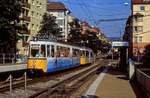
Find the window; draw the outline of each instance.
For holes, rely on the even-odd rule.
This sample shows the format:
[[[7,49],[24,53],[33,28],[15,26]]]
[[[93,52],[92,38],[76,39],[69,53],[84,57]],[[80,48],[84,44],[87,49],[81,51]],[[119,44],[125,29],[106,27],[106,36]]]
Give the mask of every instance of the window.
[[[86,57],[89,57],[89,53],[90,52],[86,51]]]
[[[135,26],[134,28],[134,32],[143,32],[143,27],[141,26]]]
[[[139,22],[143,22],[143,17],[137,17],[137,21]]]
[[[145,11],[145,6],[141,5],[143,6],[140,6],[140,11]]]
[[[73,49],[73,53],[72,55],[73,57],[77,57],[81,54],[79,54],[79,50],[77,49]]]
[[[47,45],[47,57],[50,57],[50,45]]]
[[[64,18],[62,17],[64,17],[64,13],[60,12],[58,12],[58,17]]]
[[[46,56],[46,53],[45,48],[46,50],[45,45],[41,45],[41,55],[39,56],[44,57]]]
[[[39,57],[39,44],[32,44],[30,48],[31,48],[30,52],[31,50],[30,54],[31,52],[30,57]]]
[[[135,21],[138,22],[143,22],[143,17],[137,17],[139,16],[135,17]]]
[[[142,42],[143,39],[142,36],[135,36],[134,38],[134,42],[137,43],[138,42]]]
[[[54,54],[54,46],[52,44],[51,49],[51,57],[52,57],[56,56]]]
[[[139,36],[139,42],[142,42],[142,36]]]
[[[138,41],[138,37],[136,35],[134,38],[134,42],[137,43]]]
[[[57,22],[59,26],[63,26],[64,24],[64,20],[58,19]]]

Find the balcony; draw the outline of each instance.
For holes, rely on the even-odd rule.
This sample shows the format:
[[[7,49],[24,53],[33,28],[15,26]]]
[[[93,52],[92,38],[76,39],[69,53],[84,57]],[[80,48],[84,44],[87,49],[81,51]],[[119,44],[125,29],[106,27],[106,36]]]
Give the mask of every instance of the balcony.
[[[31,31],[26,29],[27,28],[21,28],[18,32],[18,34],[22,34],[29,35],[31,34]]]
[[[20,20],[27,21],[29,22],[31,20],[29,16],[23,16],[25,15],[21,16],[20,15]]]

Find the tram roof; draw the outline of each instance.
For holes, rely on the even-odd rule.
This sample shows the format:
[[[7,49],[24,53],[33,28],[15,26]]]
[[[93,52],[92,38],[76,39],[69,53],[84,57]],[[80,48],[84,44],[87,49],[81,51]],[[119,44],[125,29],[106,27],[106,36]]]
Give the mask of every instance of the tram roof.
[[[89,48],[84,46],[74,45],[76,44],[72,45],[71,43],[63,42],[54,41],[42,40],[32,40],[28,43],[33,44],[41,44],[48,43],[62,45],[68,47],[80,48],[78,49],[83,50],[87,49],[92,51],[93,50]]]

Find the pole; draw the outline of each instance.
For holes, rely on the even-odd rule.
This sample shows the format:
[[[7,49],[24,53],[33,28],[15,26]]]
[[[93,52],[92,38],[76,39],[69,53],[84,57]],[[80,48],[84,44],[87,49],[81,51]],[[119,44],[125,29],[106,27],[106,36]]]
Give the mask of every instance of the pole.
[[[5,54],[3,52],[3,65],[5,62]]]
[[[10,96],[12,93],[12,76],[10,74],[9,78],[10,82]]]
[[[25,71],[24,75],[25,79],[25,90],[26,92],[27,84],[27,73]]]
[[[113,64],[113,47],[112,49],[112,66]]]

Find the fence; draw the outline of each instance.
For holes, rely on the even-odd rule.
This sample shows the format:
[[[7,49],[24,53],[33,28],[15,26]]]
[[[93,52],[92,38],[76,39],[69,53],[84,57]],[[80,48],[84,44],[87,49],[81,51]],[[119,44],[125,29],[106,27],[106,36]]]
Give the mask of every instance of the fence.
[[[16,57],[16,55],[14,54],[10,54],[2,53],[4,54],[0,54],[0,64],[13,63],[15,63]]]

